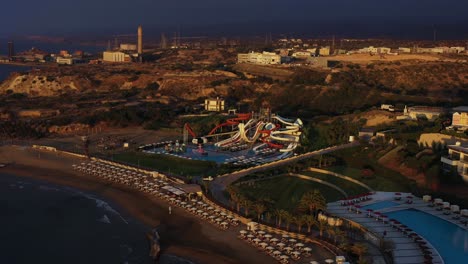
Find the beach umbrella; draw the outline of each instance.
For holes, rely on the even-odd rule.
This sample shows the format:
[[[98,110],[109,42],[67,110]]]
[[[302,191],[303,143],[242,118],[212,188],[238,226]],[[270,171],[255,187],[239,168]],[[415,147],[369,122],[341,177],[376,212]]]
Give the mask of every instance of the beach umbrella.
[[[292,254],[297,256],[301,254],[301,253],[297,251],[293,251]]]
[[[274,255],[278,255],[282,253],[281,252],[277,250],[273,252]]]
[[[281,255],[280,258],[283,259],[287,259],[290,258],[286,255]]]
[[[282,247],[286,246],[285,245],[285,244],[281,242],[277,244],[277,246]]]
[[[206,216],[209,214],[207,212],[202,212],[204,213],[201,215]]]
[[[302,243],[298,243],[294,246],[298,247],[302,247],[305,245]]]
[[[220,215],[222,216],[226,216],[226,213],[222,212]]]
[[[273,250],[274,248],[270,246],[266,247],[267,250]]]
[[[255,237],[251,234],[247,235],[248,238],[252,238]]]
[[[294,250],[293,249],[293,248],[288,246],[288,247],[283,248],[288,251]]]
[[[221,222],[223,220],[220,218],[216,218],[215,221],[217,222]]]
[[[303,251],[309,252],[313,250],[312,249],[308,247],[304,247],[306,248],[303,248]]]
[[[283,234],[282,237],[285,238],[289,238],[289,235],[285,234]]]
[[[315,261],[311,261],[310,264],[319,264],[319,262]]]
[[[257,232],[257,233],[262,235],[266,233],[265,232],[261,230]]]
[[[273,238],[269,241],[275,242],[280,241],[276,238]]]
[[[220,224],[224,226],[228,225],[228,223],[226,222],[221,222]]]
[[[326,259],[325,262],[330,264],[335,262],[331,259]]]
[[[293,238],[292,238],[288,240],[290,241],[289,242],[293,243],[297,242],[297,240]]]
[[[264,242],[262,242],[258,244],[264,248],[268,245],[268,244]]]
[[[211,206],[206,209],[210,210],[213,210],[214,208]]]
[[[245,230],[240,230],[239,232],[242,234],[246,234],[248,232]]]
[[[260,239],[256,238],[252,240],[257,243],[261,241]]]
[[[271,238],[273,236],[269,234],[267,234],[263,236],[266,238]]]
[[[231,219],[235,217],[231,215],[227,215],[227,218]]]
[[[184,202],[180,202],[181,205],[186,205],[188,203]]]

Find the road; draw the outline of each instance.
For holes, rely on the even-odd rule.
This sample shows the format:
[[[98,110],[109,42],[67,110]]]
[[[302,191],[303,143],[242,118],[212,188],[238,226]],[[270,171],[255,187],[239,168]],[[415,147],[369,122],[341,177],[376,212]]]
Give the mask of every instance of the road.
[[[210,190],[213,197],[218,201],[226,205],[229,205],[229,200],[225,197],[223,193],[226,188],[231,184],[237,180],[243,177],[257,172],[269,170],[278,167],[288,165],[288,164],[303,160],[308,159],[312,157],[329,153],[342,149],[353,147],[359,145],[359,142],[356,141],[351,143],[335,146],[299,155],[269,163],[260,165],[237,171],[227,174],[219,176],[211,182],[210,186]]]

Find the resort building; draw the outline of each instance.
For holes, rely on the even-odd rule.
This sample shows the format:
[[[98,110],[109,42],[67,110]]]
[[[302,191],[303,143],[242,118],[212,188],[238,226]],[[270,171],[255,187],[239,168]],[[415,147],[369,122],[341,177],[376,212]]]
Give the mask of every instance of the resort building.
[[[217,98],[215,99],[206,99],[205,102],[205,110],[208,111],[212,111],[219,112],[224,111],[225,107],[225,102],[223,99]]]
[[[468,107],[464,106],[459,107],[453,108],[454,113],[452,115],[452,127],[454,127],[464,129],[468,129]]]
[[[56,57],[56,62],[57,64],[66,65],[70,65],[74,64],[74,59],[71,57]]]
[[[267,65],[270,64],[281,64],[281,56],[275,53],[271,52],[263,52],[261,53],[252,52],[248,53],[242,53],[238,54],[238,63],[242,63],[261,64]]]
[[[441,107],[434,107],[420,106],[406,107],[405,105],[404,114],[404,115],[410,118],[411,119],[416,120],[421,118],[425,118],[428,120],[434,120],[442,114],[447,112],[446,111],[445,109]]]
[[[441,157],[441,161],[443,166],[443,169],[448,172],[455,172],[460,175],[465,182],[468,182],[468,146],[462,146],[460,142],[458,142],[454,145],[447,146],[448,150],[448,156],[444,157]]]

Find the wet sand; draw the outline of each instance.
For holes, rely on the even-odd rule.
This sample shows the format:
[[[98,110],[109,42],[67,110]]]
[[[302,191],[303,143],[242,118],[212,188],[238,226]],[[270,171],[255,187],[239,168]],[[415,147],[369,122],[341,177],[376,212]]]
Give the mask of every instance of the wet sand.
[[[274,259],[262,253],[255,248],[250,246],[236,237],[240,227],[225,232],[179,208],[173,208],[171,216],[168,212],[168,204],[156,198],[129,188],[127,186],[106,182],[90,176],[74,172],[71,165],[80,162],[80,159],[67,155],[34,150],[30,148],[11,146],[2,146],[0,150],[0,163],[13,163],[4,168],[1,168],[2,172],[20,177],[27,177],[87,191],[104,198],[118,205],[118,209],[123,215],[128,214],[142,222],[150,228],[160,225],[160,230],[162,249],[162,253],[175,255],[192,261],[196,263],[277,263]]]

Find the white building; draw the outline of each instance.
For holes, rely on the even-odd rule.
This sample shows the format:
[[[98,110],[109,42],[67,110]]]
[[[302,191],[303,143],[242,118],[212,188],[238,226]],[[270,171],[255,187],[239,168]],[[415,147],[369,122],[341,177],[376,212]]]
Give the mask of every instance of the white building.
[[[223,99],[217,98],[215,99],[206,99],[205,102],[205,110],[209,111],[213,111],[218,112],[224,111],[225,107],[225,102]]]
[[[468,147],[462,146],[460,142],[458,142],[454,145],[447,146],[449,154],[445,157],[441,157],[442,164],[445,171],[453,171],[457,173],[462,177],[465,182],[468,182]]]
[[[391,49],[387,47],[378,47],[370,46],[358,50],[359,53],[364,53],[381,54],[387,54],[391,52]]]
[[[238,63],[243,63],[262,64],[266,64],[264,65],[273,64],[281,64],[281,56],[275,53],[269,52],[258,53],[254,52],[249,52],[251,53],[244,53],[238,54]]]
[[[440,107],[417,106],[407,107],[405,106],[404,113],[404,115],[409,117],[410,119],[415,120],[422,118],[433,121],[434,120],[442,114],[447,112],[444,108]]]
[[[302,58],[304,59],[309,58],[311,57],[311,53],[307,51],[297,51],[292,54],[292,57],[297,58]]]
[[[322,56],[329,56],[330,54],[330,47],[326,46],[328,47],[321,47],[319,50],[319,55]]]
[[[131,44],[124,43],[120,44],[120,50],[123,51],[137,51],[137,45],[135,44]]]
[[[56,57],[56,62],[57,64],[66,65],[70,65],[74,64],[75,61],[74,60],[72,57]]]
[[[403,53],[411,53],[411,48],[403,47],[399,47],[398,50],[398,52]]]
[[[106,51],[104,52],[103,53],[103,61],[108,62],[131,62],[131,58],[130,55],[127,54],[119,51]]]

